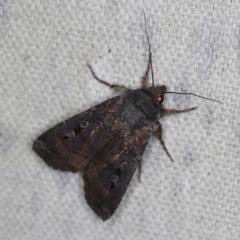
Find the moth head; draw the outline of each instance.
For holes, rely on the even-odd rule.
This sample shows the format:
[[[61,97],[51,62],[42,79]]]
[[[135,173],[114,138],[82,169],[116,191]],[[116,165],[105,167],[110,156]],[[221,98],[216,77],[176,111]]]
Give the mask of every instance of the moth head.
[[[143,91],[149,95],[150,95],[151,98],[153,103],[156,108],[162,108],[161,104],[162,104],[164,100],[164,96],[166,92],[167,89],[165,85],[161,85],[163,86],[159,86],[151,87],[143,89]]]

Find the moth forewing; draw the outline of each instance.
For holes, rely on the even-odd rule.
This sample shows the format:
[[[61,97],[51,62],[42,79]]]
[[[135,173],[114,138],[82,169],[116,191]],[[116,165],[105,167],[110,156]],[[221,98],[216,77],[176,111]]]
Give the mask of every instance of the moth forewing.
[[[108,128],[104,128],[105,123],[114,112],[121,105],[123,97],[121,96],[117,96],[98,105],[88,110],[62,122],[47,131],[37,138],[33,144],[33,149],[47,164],[55,169],[58,169],[62,171],[68,171],[77,172],[84,169],[89,163],[99,152],[108,141],[108,137],[104,139],[103,138],[107,133]]]

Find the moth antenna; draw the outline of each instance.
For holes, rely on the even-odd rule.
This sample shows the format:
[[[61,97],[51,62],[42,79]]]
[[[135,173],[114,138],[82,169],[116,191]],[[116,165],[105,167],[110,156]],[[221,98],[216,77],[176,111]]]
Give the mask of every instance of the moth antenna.
[[[191,93],[187,93],[173,92],[166,92],[166,93],[181,94],[190,95],[194,96],[208,100],[217,102],[223,104],[223,102],[210,98],[205,97],[195,94]]]
[[[144,10],[142,10],[143,12],[144,17],[145,29],[146,34],[147,38],[147,41],[149,49],[150,65],[151,67],[152,83],[153,88],[154,86],[154,78],[153,73],[152,58],[151,47],[148,35],[147,29],[146,18]]]

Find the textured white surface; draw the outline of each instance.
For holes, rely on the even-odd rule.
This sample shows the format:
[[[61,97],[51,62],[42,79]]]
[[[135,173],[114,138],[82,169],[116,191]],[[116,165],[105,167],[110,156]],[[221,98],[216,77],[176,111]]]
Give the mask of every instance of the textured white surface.
[[[33,240],[98,239],[126,239],[203,240],[240,239],[240,82],[239,78],[240,40],[240,2],[227,0],[221,1],[166,1],[106,1],[102,0],[62,1],[20,1],[0,0],[0,159],[0,239],[9,240],[29,239]],[[31,150],[32,141],[44,131],[61,121],[115,95],[111,90],[95,81],[85,65],[90,62],[98,76],[112,83],[118,83],[133,88],[139,87],[141,77],[146,67],[148,55],[143,21],[142,8],[146,13],[149,33],[152,45],[155,80],[157,85],[166,84],[169,90],[193,92],[223,101],[223,105],[195,98],[169,94],[165,100],[165,106],[181,109],[194,106],[200,107],[195,111],[190,113],[163,119],[164,137],[167,146],[176,162],[171,163],[156,139],[152,138],[143,157],[142,180],[139,184],[135,174],[121,204],[112,218],[105,222],[97,218],[87,204],[84,198],[82,174],[65,173],[52,170]]]

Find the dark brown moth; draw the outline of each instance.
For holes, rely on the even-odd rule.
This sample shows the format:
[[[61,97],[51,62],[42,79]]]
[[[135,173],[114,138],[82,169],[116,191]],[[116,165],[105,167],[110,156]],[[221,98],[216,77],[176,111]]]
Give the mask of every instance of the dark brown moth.
[[[142,79],[142,86],[140,89],[132,90],[122,86],[109,84],[96,76],[90,65],[88,66],[94,78],[98,81],[112,88],[125,90],[123,94],[108,100],[88,110],[62,122],[47,131],[37,138],[33,144],[33,150],[51,167],[58,170],[76,172],[84,170],[83,178],[85,183],[85,197],[89,205],[93,210],[101,219],[106,220],[110,218],[117,208],[125,192],[136,169],[139,165],[143,154],[151,135],[155,133],[168,156],[172,160],[162,138],[162,128],[159,119],[165,116],[192,111],[197,107],[183,110],[165,109],[162,104],[166,93],[170,93],[164,85],[160,86],[154,86],[154,81],[151,87],[146,86],[150,69],[152,70],[151,53],[149,41],[147,36],[149,51],[149,59],[146,71]],[[190,93],[184,93],[188,94],[195,95]]]

